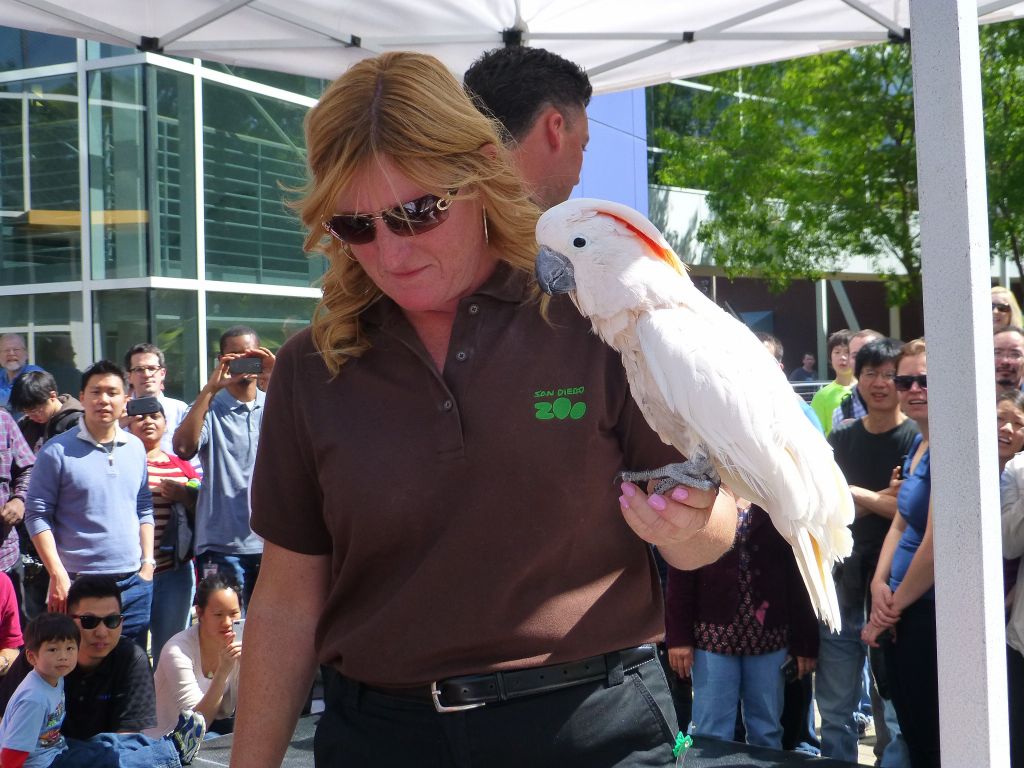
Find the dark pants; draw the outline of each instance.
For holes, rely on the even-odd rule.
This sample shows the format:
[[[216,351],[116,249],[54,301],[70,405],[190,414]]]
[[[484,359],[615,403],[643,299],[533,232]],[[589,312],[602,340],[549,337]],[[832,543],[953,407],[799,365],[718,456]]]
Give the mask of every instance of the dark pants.
[[[940,762],[936,633],[934,601],[922,598],[905,609],[895,627],[895,641],[886,641],[884,648],[886,672],[892,700],[909,754],[912,768],[939,768]]]
[[[1009,699],[1010,757],[1011,768],[1024,768],[1024,656],[1011,647],[1007,646],[1008,687]],[[1018,584],[1018,589],[1024,586]]]
[[[653,658],[637,670],[626,673],[619,683],[611,672],[607,681],[587,683],[462,712],[437,714],[430,702],[401,698],[370,689],[331,670],[325,693],[325,708],[313,742],[316,768],[343,768],[369,766],[376,768],[504,768],[541,768],[673,766],[672,747],[678,730],[666,679],[659,663]]]
[[[796,750],[819,755],[821,744],[815,733],[813,703],[814,697],[812,675],[807,673],[803,678],[787,683],[784,690],[784,702],[781,720],[783,729],[782,748],[788,751]]]

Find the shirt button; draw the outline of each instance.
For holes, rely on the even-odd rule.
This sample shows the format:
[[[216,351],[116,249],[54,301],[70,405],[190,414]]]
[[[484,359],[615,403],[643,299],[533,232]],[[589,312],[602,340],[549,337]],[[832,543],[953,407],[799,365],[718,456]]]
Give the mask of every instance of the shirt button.
[[[458,351],[455,355],[456,360],[460,362],[465,361],[469,355],[464,351]]]
[[[445,411],[451,411],[454,405],[452,400],[448,399],[442,403],[442,409]]]
[[[479,314],[480,309],[478,304],[469,304],[468,311],[470,315],[475,315]]]

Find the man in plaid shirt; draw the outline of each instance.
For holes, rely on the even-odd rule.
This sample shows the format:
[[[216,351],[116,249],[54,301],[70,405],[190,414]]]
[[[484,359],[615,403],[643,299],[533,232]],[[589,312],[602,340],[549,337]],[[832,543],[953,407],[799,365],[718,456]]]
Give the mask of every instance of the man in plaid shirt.
[[[24,502],[27,492],[32,467],[35,461],[34,455],[12,416],[4,409],[0,407],[0,541],[0,569],[12,577],[20,608],[22,601],[20,570],[20,552],[18,535],[16,527],[23,520],[25,508]]]

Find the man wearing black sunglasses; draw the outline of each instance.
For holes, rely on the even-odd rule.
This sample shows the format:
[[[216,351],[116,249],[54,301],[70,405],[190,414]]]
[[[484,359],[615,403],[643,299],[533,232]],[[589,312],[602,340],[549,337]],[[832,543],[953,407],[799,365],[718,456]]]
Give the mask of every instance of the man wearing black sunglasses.
[[[156,725],[155,692],[148,658],[138,645],[122,635],[123,616],[120,594],[116,581],[108,577],[95,575],[80,575],[72,585],[67,598],[68,611],[82,632],[77,667],[65,677],[66,718],[61,731],[65,736],[84,740],[102,732],[126,733],[139,732]],[[0,711],[5,710],[10,696],[32,668],[21,654],[0,684]]]
[[[592,91],[588,76],[578,65],[543,49],[530,47],[514,46],[492,50],[473,63],[465,75],[464,84],[479,110],[497,119],[505,130],[504,140],[511,150],[520,174],[532,191],[533,201],[543,210],[567,200],[579,179],[585,149],[589,141],[589,128],[586,110]]]

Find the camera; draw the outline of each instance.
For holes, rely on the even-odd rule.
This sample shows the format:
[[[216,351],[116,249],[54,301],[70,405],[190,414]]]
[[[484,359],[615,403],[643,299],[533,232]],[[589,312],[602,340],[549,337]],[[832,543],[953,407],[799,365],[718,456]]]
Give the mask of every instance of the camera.
[[[244,374],[261,374],[263,368],[262,359],[258,357],[242,357],[233,359],[229,363],[229,371],[232,376]]]
[[[162,407],[157,397],[150,396],[128,400],[125,413],[130,417],[162,412]]]

